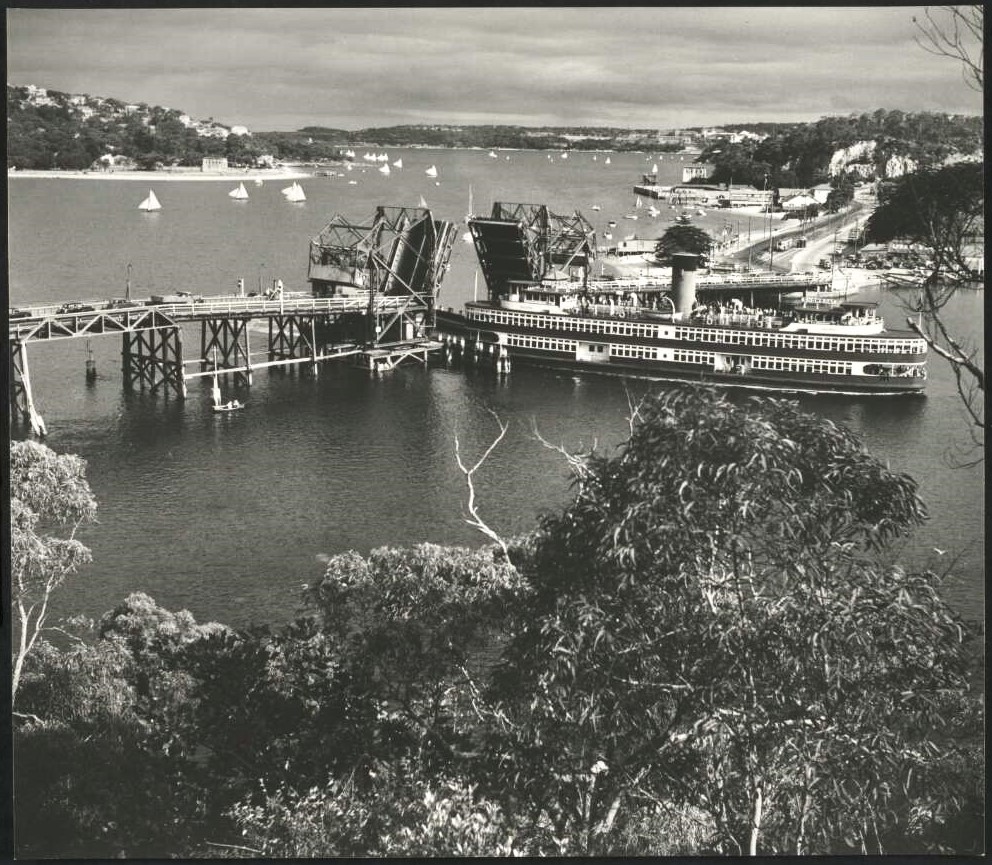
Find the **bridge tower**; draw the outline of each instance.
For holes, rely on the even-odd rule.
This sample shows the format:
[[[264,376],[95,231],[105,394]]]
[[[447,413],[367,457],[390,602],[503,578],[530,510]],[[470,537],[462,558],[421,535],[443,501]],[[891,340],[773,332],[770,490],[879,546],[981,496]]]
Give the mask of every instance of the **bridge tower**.
[[[429,208],[378,206],[369,224],[356,224],[337,214],[311,243],[308,279],[315,297],[364,297],[367,301],[365,312],[341,318],[335,322],[334,332],[326,334],[333,340],[353,342],[363,347],[362,363],[370,371],[390,368],[409,356],[426,361],[428,331],[434,326],[438,292],[447,268],[456,231],[454,223],[435,219]]]
[[[187,395],[186,379],[183,373],[183,348],[181,327],[173,323],[169,326],[163,326],[153,317],[149,326],[122,332],[122,370],[125,389],[131,389],[136,385],[143,391],[146,387],[153,392],[161,388],[167,392],[171,390],[181,399],[185,399]]]
[[[515,292],[515,286],[538,284],[545,279],[561,276],[585,281],[588,277],[591,264],[596,255],[595,232],[590,223],[576,211],[571,215],[556,214],[544,205],[495,202],[490,217],[474,217],[469,223],[490,298],[496,299]]]

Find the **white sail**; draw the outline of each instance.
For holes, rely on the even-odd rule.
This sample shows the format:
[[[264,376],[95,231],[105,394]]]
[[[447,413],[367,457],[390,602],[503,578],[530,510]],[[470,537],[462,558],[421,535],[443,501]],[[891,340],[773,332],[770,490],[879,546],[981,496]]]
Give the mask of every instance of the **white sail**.
[[[419,206],[422,208],[428,208],[428,205],[426,200],[422,194],[419,201]]]
[[[249,197],[248,193],[243,183],[239,183],[238,187],[228,193],[232,199],[241,200],[247,200]]]
[[[384,164],[379,167],[379,172],[386,176],[390,175],[391,171],[388,164]]]
[[[566,152],[562,152],[561,157],[563,159],[568,159],[568,153]]]
[[[288,196],[293,193],[296,182],[289,186],[282,189],[281,192],[284,196]]]
[[[498,154],[491,150],[488,154],[490,158],[498,159]]]
[[[608,165],[611,164],[611,159],[608,155],[605,160],[604,164]]]
[[[472,243],[473,239],[472,235],[470,231],[465,231],[462,236],[463,243]]]
[[[438,171],[435,165],[431,165],[427,170],[426,168],[425,174],[430,177],[436,178],[438,175]]]
[[[301,202],[306,201],[306,196],[304,190],[295,180],[292,186],[283,191],[287,200],[291,202]]]
[[[656,174],[658,173],[659,169],[657,163],[654,163],[652,166],[651,173]]]
[[[212,389],[211,393],[214,406],[219,406],[222,400],[221,393],[216,372],[214,373],[213,380]]]
[[[635,199],[635,207],[638,208],[642,208],[643,204],[641,199],[638,195]]]
[[[402,157],[397,159],[392,163],[394,167],[402,169],[403,165]]]
[[[147,212],[160,210],[162,207],[153,190],[149,190],[149,194],[139,205],[139,209]]]
[[[601,210],[601,206],[597,205],[592,205],[591,208],[592,211],[599,211]]]
[[[613,238],[612,234],[608,232],[604,232],[603,235],[604,239],[610,240],[614,239]]]

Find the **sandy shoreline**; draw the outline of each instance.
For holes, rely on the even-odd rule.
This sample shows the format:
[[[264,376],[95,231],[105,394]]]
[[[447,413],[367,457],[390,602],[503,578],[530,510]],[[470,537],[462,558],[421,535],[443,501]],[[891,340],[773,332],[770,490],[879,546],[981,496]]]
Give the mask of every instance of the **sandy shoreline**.
[[[197,169],[186,172],[172,171],[112,171],[26,170],[8,171],[7,178],[113,180],[136,180],[148,183],[158,183],[162,181],[217,181],[236,182],[248,179],[257,179],[278,181],[307,178],[313,175],[296,168],[282,169],[252,169],[239,171],[215,172],[203,172]]]

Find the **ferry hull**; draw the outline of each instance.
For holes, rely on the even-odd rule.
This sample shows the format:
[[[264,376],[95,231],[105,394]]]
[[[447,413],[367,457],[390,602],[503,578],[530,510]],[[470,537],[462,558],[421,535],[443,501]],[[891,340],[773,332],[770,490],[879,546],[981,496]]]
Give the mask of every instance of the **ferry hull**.
[[[438,311],[436,325],[438,337],[454,348],[453,354],[468,362],[496,365],[499,358],[507,359],[511,367],[519,365],[575,372],[663,381],[704,383],[724,387],[791,393],[894,396],[923,393],[926,379],[918,377],[888,377],[810,373],[782,370],[751,369],[744,374],[717,370],[703,365],[644,358],[608,356],[592,361],[579,358],[572,352],[530,349],[502,343],[498,331],[482,329],[458,313]]]

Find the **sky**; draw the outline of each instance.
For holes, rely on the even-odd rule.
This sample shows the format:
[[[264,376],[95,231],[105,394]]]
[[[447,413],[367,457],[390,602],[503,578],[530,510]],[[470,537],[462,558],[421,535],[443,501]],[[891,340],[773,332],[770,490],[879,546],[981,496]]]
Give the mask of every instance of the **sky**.
[[[294,130],[310,125],[351,129],[404,124],[514,124],[528,126],[608,126],[661,129],[763,121],[802,121],[877,109],[982,114],[981,95],[966,87],[959,62],[930,55],[914,43],[913,15],[922,16],[923,7],[700,7],[664,8],[601,6],[596,7],[100,9],[7,9],[7,82],[178,108],[198,119],[209,118],[259,131]]]

